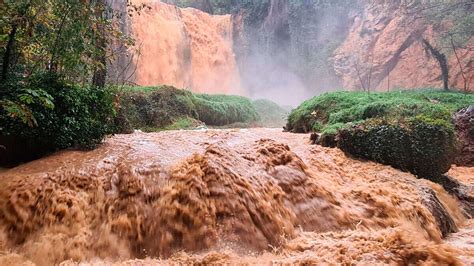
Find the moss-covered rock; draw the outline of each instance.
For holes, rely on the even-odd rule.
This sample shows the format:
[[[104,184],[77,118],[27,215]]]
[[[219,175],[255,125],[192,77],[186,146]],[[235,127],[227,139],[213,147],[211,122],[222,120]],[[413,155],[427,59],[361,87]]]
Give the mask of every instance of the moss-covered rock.
[[[464,108],[457,112],[453,116],[453,120],[459,145],[459,152],[455,159],[455,164],[461,166],[474,167],[474,105]]]
[[[428,116],[433,119],[441,119],[447,121],[451,121],[452,114],[462,108],[468,106],[474,102],[474,94],[467,94],[451,91],[450,92],[430,89],[422,89],[424,90],[400,91],[395,91],[383,93],[373,93],[369,94],[362,92],[338,92],[328,93],[315,97],[304,102],[290,113],[286,127],[287,131],[298,133],[303,133],[315,131],[323,133],[328,128],[334,127],[337,124],[355,123],[374,118],[403,119],[420,115]]]
[[[317,144],[330,147],[339,147],[349,154],[392,166],[434,180],[448,171],[457,153],[456,146],[456,138],[452,121],[452,114],[462,108],[468,106],[474,102],[474,94],[466,94],[453,91],[444,91],[429,89],[422,90],[398,91],[383,93],[343,92],[327,93],[304,102],[289,115],[286,130],[293,132],[315,132],[319,133],[317,138],[313,138]],[[469,123],[464,122],[465,134],[469,135]]]
[[[387,164],[402,170],[411,172],[416,175],[433,180],[438,178],[449,170],[453,161],[456,150],[456,142],[454,132],[451,125],[442,120],[434,120],[421,116],[402,121],[389,121],[378,119],[372,119],[351,127],[340,130],[337,136],[337,146],[346,152],[357,157],[363,158],[375,161],[383,164]]]

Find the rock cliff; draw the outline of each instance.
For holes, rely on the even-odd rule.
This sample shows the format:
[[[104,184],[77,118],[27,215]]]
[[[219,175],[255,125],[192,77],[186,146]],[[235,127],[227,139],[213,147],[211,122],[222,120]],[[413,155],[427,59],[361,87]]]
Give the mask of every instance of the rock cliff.
[[[415,7],[406,6],[403,1],[386,1],[386,3],[365,6],[361,13],[357,14],[344,41],[335,51],[333,55],[334,68],[337,74],[342,80],[344,88],[356,89],[367,88],[370,76],[370,87],[376,90],[383,91],[395,88],[438,87],[442,87],[441,72],[437,62],[432,56],[427,53],[421,40],[426,39],[433,43],[439,34],[434,28],[421,17],[413,15]],[[447,56],[450,73],[450,87],[464,88],[464,82],[456,56],[451,50]],[[461,64],[469,84],[473,82],[473,66],[474,50],[466,48],[457,49]],[[471,47],[474,43],[474,37],[464,47]]]
[[[151,8],[127,20],[127,29],[136,40],[138,49],[135,62],[134,83],[141,85],[169,84],[179,87],[185,87],[198,92],[243,94],[255,98],[269,98],[281,104],[295,105],[314,95],[338,89],[382,91],[401,88],[442,87],[441,71],[438,63],[425,47],[422,40],[426,40],[438,48],[440,36],[439,26],[417,13],[424,4],[399,0],[392,1],[344,0],[335,1],[315,0],[300,1],[266,0],[251,3],[236,1],[231,4],[207,5],[190,5],[203,10],[184,8],[154,0],[133,0],[134,4],[147,4]],[[474,37],[456,49],[456,54],[448,47],[443,47],[449,69],[449,86],[462,89],[466,86],[474,91],[474,49]],[[474,10],[474,5],[466,5],[465,11]],[[217,15],[213,13],[227,13],[231,14]]]

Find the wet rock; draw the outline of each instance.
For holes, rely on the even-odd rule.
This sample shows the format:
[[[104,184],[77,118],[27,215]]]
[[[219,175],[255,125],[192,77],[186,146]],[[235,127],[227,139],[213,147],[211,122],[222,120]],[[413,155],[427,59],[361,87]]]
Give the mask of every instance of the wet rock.
[[[337,147],[337,134],[323,134],[319,139],[317,144],[318,144],[324,147],[328,147],[333,148]]]
[[[310,138],[311,144],[318,144],[318,142],[320,138],[320,134],[313,132],[312,134],[311,132]]]
[[[463,166],[474,167],[474,105],[470,106],[462,109],[453,115],[453,122],[455,126],[457,136],[459,143],[459,153],[456,157],[454,162],[456,165]]]
[[[462,206],[466,213],[470,218],[474,218],[474,197],[472,191],[474,191],[473,187],[465,185],[461,183],[455,179],[449,176],[445,175],[437,181],[447,192],[459,199],[462,204]]]
[[[310,137],[311,144],[315,144],[320,145],[324,147],[328,147],[333,148],[337,147],[337,134],[323,134],[315,133],[315,132],[311,134]]]
[[[193,130],[206,130],[209,128],[204,124],[198,126]]]
[[[440,201],[437,196],[434,190],[427,187],[421,187],[420,189],[422,196],[422,202],[428,209],[432,213],[441,232],[443,237],[446,237],[449,233],[453,233],[459,231],[453,219],[449,213]]]

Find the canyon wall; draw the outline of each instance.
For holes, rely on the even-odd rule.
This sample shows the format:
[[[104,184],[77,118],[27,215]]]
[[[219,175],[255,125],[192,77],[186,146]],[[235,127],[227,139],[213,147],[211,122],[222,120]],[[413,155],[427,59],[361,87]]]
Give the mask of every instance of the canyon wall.
[[[448,44],[439,45],[441,32],[433,23],[441,23],[441,18],[428,18],[425,10],[435,4],[427,5],[409,1],[396,0],[392,1],[347,1],[343,0],[333,1],[298,1],[268,0],[264,11],[259,11],[263,4],[236,16],[243,32],[238,35],[234,45],[243,77],[243,83],[251,90],[262,91],[262,87],[246,83],[245,69],[255,61],[255,57],[270,57],[273,61],[266,60],[264,64],[270,63],[272,68],[284,67],[299,80],[306,89],[307,94],[313,95],[338,89],[355,90],[368,89],[382,91],[398,88],[439,87],[443,85],[439,64],[427,51],[422,42],[424,38],[447,56],[449,71],[449,87],[463,89],[465,80],[467,88],[474,89],[473,38],[456,49],[458,58]],[[465,5],[465,10],[474,9],[474,5]],[[293,87],[281,82],[287,86],[286,90],[294,91]],[[464,33],[470,34],[468,26]],[[440,24],[450,24],[448,20]],[[274,58],[284,58],[277,62]],[[442,9],[443,14],[449,12]],[[450,17],[445,14],[444,19]],[[238,52],[243,49],[244,53]]]
[[[363,0],[316,1],[312,0],[304,1],[264,0],[250,3],[237,1],[233,4],[221,5],[219,10],[234,10],[232,14],[216,15],[211,13],[223,13],[214,8],[201,8],[209,13],[193,8],[182,8],[156,0],[133,0],[133,5],[145,4],[149,7],[127,19],[125,24],[128,32],[136,39],[133,63],[132,80],[137,85],[153,85],[168,84],[198,92],[240,94],[256,98],[267,98],[286,105],[297,105],[303,100],[318,94],[339,89],[354,90],[366,89],[384,91],[397,88],[442,87],[441,71],[438,63],[426,50],[422,43],[425,38],[435,45],[439,37],[439,31],[423,18],[412,14],[417,6],[401,0],[375,2]],[[460,47],[457,52],[469,88],[473,90],[474,50]],[[445,48],[450,72],[450,87],[464,89],[464,80],[456,55]],[[473,47],[474,41],[472,37],[463,47]]]
[[[333,59],[335,72],[341,77],[344,88],[355,89],[369,88],[369,83],[372,90],[384,91],[395,88],[434,87],[442,87],[441,71],[438,63],[426,50],[422,42],[426,38],[430,43],[435,44],[439,34],[432,26],[419,16],[411,14],[417,8],[405,6],[403,1],[387,1],[374,5],[366,5],[362,12],[356,15],[349,32],[342,44],[335,50]],[[461,48],[456,51],[460,60],[458,64],[456,56],[448,47],[443,51],[447,56],[450,74],[449,85],[455,88],[464,88],[464,80],[461,73],[459,63],[461,64],[469,87],[472,89],[473,75],[473,67],[474,49]],[[467,47],[474,45],[474,37],[464,46]]]
[[[232,47],[232,22],[231,15],[223,15],[213,16],[193,8],[181,8],[154,0],[136,0],[131,3],[138,5],[143,4],[149,6],[140,13],[129,18],[129,22],[131,34],[136,40],[136,55],[134,83],[145,86],[164,84],[173,85],[180,88],[187,88],[196,92],[215,93],[243,94],[240,85],[239,74]]]

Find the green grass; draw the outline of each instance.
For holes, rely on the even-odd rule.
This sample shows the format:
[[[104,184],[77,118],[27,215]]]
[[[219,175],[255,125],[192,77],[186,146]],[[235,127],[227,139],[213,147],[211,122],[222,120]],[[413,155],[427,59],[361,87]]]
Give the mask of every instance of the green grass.
[[[125,92],[142,92],[147,93],[156,91],[162,89],[166,89],[170,87],[171,86],[162,85],[160,86],[121,86],[116,88],[119,90]]]
[[[419,115],[423,115],[427,116],[431,119],[438,119],[446,121],[450,121],[452,113],[464,107],[474,103],[474,94],[465,94],[457,92],[450,92],[432,89],[420,89],[422,90],[398,91],[379,93],[373,93],[369,94],[362,92],[340,92],[328,93],[315,97],[304,102],[297,108],[290,113],[286,129],[293,132],[309,132],[311,131],[322,132],[334,131],[334,128],[339,128],[348,123],[356,123],[373,118],[384,118],[396,120],[402,119]]]

